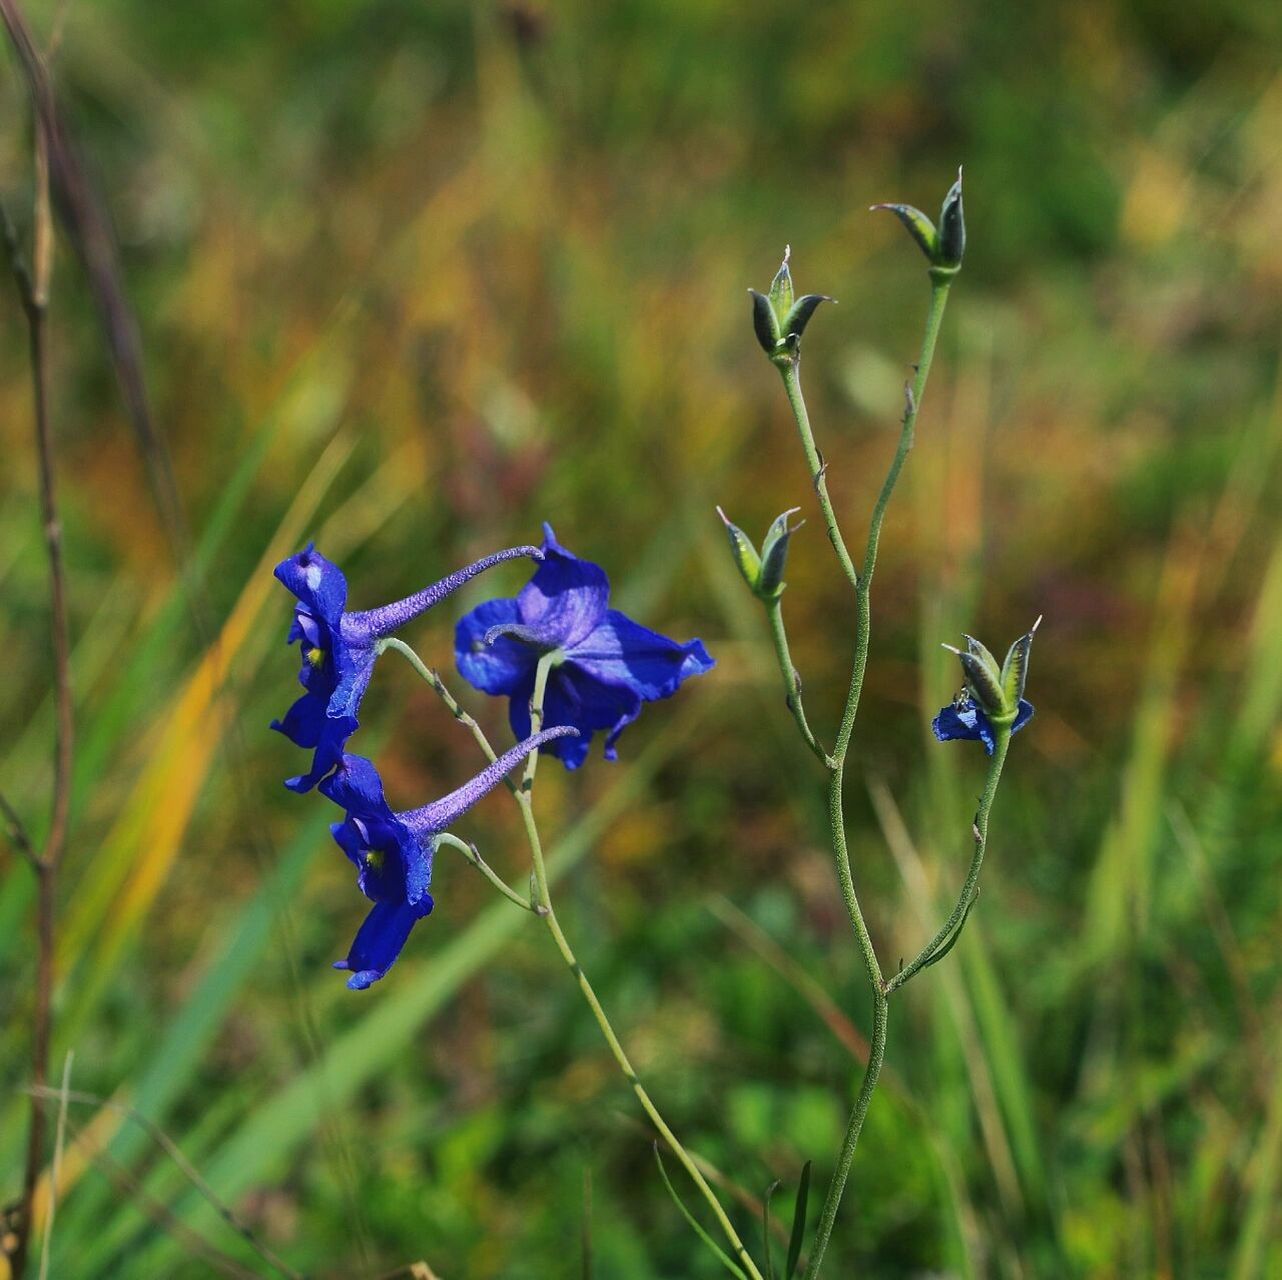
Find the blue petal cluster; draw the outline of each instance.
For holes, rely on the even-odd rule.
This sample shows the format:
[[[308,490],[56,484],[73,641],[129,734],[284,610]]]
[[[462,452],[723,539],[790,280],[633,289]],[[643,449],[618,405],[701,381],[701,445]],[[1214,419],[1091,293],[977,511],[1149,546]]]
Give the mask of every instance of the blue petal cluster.
[[[381,778],[370,759],[344,753],[337,769],[320,783],[320,792],[346,811],[344,821],[330,825],[334,840],[357,868],[359,890],[374,904],[357,933],[347,957],[333,966],[350,972],[348,988],[364,990],[383,977],[397,959],[414,925],[432,911],[434,903],[429,890],[438,835],[498,784],[502,778],[541,745],[574,731],[558,727],[536,734],[514,747],[472,780],[441,799],[413,811],[393,812],[386,800]]]
[[[271,727],[314,754],[309,771],[287,780],[285,785],[298,793],[308,792],[339,763],[347,742],[359,726],[358,713],[378,655],[378,642],[447,597],[473,577],[500,562],[526,556],[541,558],[539,550],[531,545],[511,548],[481,559],[404,600],[371,611],[346,612],[348,588],[345,575],[310,544],[304,551],[279,563],[274,574],[298,599],[287,643],[300,643],[302,659],[299,679],[305,691],[281,720],[273,721]]]
[[[987,754],[991,756],[996,748],[992,725],[984,712],[969,695],[964,695],[960,700],[943,708],[932,722],[932,730],[939,741],[962,740],[978,740],[983,743]],[[1019,701],[1016,717],[1011,727],[1011,733],[1018,731],[1033,716],[1035,708],[1022,697]]]
[[[456,630],[457,667],[468,682],[485,693],[510,698],[509,717],[514,734],[522,739],[531,728],[529,708],[538,661],[543,654],[558,650],[562,658],[550,674],[544,704],[544,725],[574,727],[579,736],[560,738],[544,748],[573,770],[586,760],[594,733],[605,732],[605,758],[614,761],[619,734],[639,716],[643,704],[671,696],[687,678],[708,672],[715,664],[699,639],[680,644],[609,608],[610,583],[602,567],[573,555],[558,543],[550,525],[544,524],[543,562],[518,597],[495,599],[481,605],[461,619]]]

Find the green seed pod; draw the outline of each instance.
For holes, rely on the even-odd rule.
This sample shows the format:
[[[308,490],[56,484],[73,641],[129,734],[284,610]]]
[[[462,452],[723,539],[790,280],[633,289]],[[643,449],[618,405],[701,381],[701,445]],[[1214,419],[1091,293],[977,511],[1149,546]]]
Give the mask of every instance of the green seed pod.
[[[1012,644],[1006,656],[1001,672],[1001,683],[1007,704],[1013,707],[1017,706],[1024,693],[1032,642],[1041,621],[1040,616],[1027,633]]]
[[[751,541],[742,530],[729,521],[722,509],[718,506],[717,511],[724,524],[728,537],[732,555],[740,573],[749,587],[754,593],[758,593],[761,574],[761,560]]]
[[[767,355],[773,356],[780,339],[778,320],[769,299],[764,295],[754,290],[749,290],[753,301],[753,324],[755,334],[760,345]]]
[[[962,192],[962,174],[959,168],[957,180],[950,189],[941,207],[937,244],[934,261],[937,266],[954,270],[960,268],[965,250],[966,236]]]
[[[783,575],[785,570],[790,538],[801,526],[802,522],[790,527],[788,521],[801,508],[794,508],[781,514],[771,525],[763,542],[761,553],[761,569],[756,593],[766,600],[776,599],[784,589]]]
[[[935,263],[938,247],[938,234],[933,223],[927,215],[912,206],[904,204],[883,203],[871,206],[871,211],[884,210],[892,212],[900,220],[931,263]]]
[[[790,246],[786,246],[782,263],[771,284],[768,297],[776,317],[786,316],[792,309],[794,301],[794,290],[789,268]]]

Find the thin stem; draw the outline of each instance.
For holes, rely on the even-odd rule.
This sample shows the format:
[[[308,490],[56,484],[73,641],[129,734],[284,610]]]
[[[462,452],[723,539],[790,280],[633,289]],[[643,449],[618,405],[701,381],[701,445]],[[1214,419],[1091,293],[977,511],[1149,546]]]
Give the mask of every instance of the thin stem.
[[[41,513],[48,562],[55,712],[54,763],[50,826],[42,851],[31,861],[37,882],[37,944],[35,998],[32,1039],[32,1085],[38,1089],[46,1086],[52,1034],[57,878],[68,832],[74,740],[74,713],[70,667],[70,640],[61,526],[58,507],[53,433],[49,413],[49,380],[46,332],[46,307],[52,263],[53,239],[49,192],[48,142],[42,114],[37,110],[33,270],[27,269],[13,223],[0,208],[0,229],[27,324]],[[47,1125],[43,1102],[33,1096],[16,1245],[11,1263],[14,1277],[22,1277],[30,1247],[31,1215],[43,1160]],[[11,35],[15,34],[13,6],[5,3],[0,8]]]
[[[831,759],[810,728],[803,706],[801,677],[792,662],[782,611],[781,600],[776,599],[767,603],[767,613],[771,628],[777,661],[783,678],[787,703],[800,732],[808,747],[825,766],[831,768]]]
[[[443,832],[436,837],[438,842],[458,850],[500,893],[525,911],[533,911],[534,907],[529,900],[512,889],[489,865],[481,856],[475,845],[470,844],[448,832]]]
[[[797,425],[812,481],[818,498],[828,535],[840,562],[844,573],[853,588],[858,586],[858,573],[844,541],[827,487],[826,473],[827,467],[816,445],[800,384],[800,353],[776,362],[782,377],[788,399]]]
[[[842,568],[855,587],[857,606],[856,637],[851,679],[832,755],[829,791],[829,813],[834,855],[842,895],[873,992],[874,1018],[872,1049],[857,1099],[849,1117],[843,1141],[822,1210],[818,1232],[805,1273],[805,1280],[813,1280],[819,1273],[867,1111],[882,1067],[888,1015],[887,988],[853,883],[844,819],[844,770],[862,691],[871,636],[871,588],[885,514],[900,474],[914,442],[915,429],[945,309],[952,276],[931,273],[932,290],[921,351],[913,381],[908,390],[898,446],[873,510],[861,571],[856,573],[832,517],[821,465],[816,479],[816,488]],[[798,368],[795,362],[782,371],[813,475],[818,458],[800,390]]]
[[[871,587],[877,560],[882,527],[887,509],[900,474],[915,441],[915,427],[923,400],[947,301],[951,277],[932,278],[932,290],[922,346],[913,382],[907,390],[898,446],[876,502],[870,523],[863,564],[857,588],[858,614],[852,675],[834,754],[844,760],[851,738],[861,696],[869,649],[871,630]]]
[[[0,792],[0,814],[5,819],[6,835],[13,847],[33,869],[38,870],[38,858],[25,827],[16,811],[4,795]]]
[[[466,712],[445,685],[436,669],[429,669],[412,647],[395,637],[389,637],[379,642],[380,651],[390,649],[400,653],[439,697],[456,720],[467,729],[490,763],[497,762],[498,755],[479,724],[470,714]],[[503,784],[515,795],[517,785],[506,776]]]
[[[975,899],[986,848],[990,812],[996,794],[1011,737],[1010,727],[995,725],[994,753],[991,758],[985,785],[973,823],[974,850],[967,876],[955,906],[944,924],[917,957],[887,983],[887,993],[893,993],[927,965],[943,946],[952,942],[963,927],[970,907]]]
[[[855,1103],[849,1118],[837,1162],[822,1209],[814,1243],[804,1275],[804,1280],[811,1280],[818,1275],[831,1235],[864,1121],[883,1066],[888,1024],[888,1002],[886,994],[879,988],[874,988],[873,1024],[869,1058]]]
[[[596,994],[561,928],[553,908],[541,840],[533,810],[531,789],[535,770],[527,767],[527,776],[516,796],[532,857],[536,896],[536,912],[544,921],[565,963],[573,975],[621,1072],[632,1088],[641,1106],[709,1205],[734,1253],[752,1280],[762,1280],[762,1276],[713,1190],[693,1159],[667,1124],[638,1077]],[[534,693],[531,702],[531,729],[537,731],[543,720],[543,700],[548,676],[559,655],[545,654],[537,667]]]

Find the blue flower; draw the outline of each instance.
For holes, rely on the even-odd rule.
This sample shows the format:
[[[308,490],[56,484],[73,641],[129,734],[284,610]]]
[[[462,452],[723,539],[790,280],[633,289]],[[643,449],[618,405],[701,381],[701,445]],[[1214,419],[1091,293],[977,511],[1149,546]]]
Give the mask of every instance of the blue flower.
[[[358,727],[358,713],[379,651],[378,642],[441,601],[473,577],[497,563],[524,556],[541,559],[541,551],[529,545],[511,548],[479,560],[411,597],[375,610],[346,612],[347,583],[343,573],[310,545],[302,552],[283,561],[275,568],[275,576],[299,599],[287,642],[300,644],[302,660],[299,680],[305,691],[281,720],[273,721],[271,727],[314,754],[310,771],[286,781],[286,786],[299,793],[309,791],[338,764],[348,740]]]
[[[602,567],[568,553],[557,541],[549,524],[544,525],[543,563],[518,597],[487,601],[464,617],[456,628],[456,654],[459,671],[477,690],[510,698],[509,717],[515,737],[522,738],[531,730],[529,704],[534,688],[536,666],[541,655],[558,649],[563,657],[549,674],[544,707],[544,725],[574,727],[580,736],[558,740],[545,748],[573,770],[585,762],[594,732],[605,731],[605,758],[615,760],[618,735],[639,716],[642,704],[671,696],[688,677],[708,672],[715,664],[699,639],[681,644],[646,628],[609,606],[609,581]]]
[[[987,716],[969,694],[965,694],[954,703],[942,709],[932,722],[932,730],[939,741],[962,740],[979,740],[983,742],[987,754],[991,756],[995,749],[993,728]],[[1018,731],[1034,715],[1034,706],[1022,697],[1018,703],[1017,714],[1011,726],[1011,733]]]
[[[438,835],[501,781],[503,777],[543,743],[575,732],[569,727],[544,730],[510,750],[473,779],[445,797],[416,810],[394,813],[385,799],[382,783],[374,764],[362,756],[343,754],[337,769],[320,783],[319,791],[346,811],[345,820],[330,827],[335,841],[357,867],[359,890],[374,904],[357,933],[347,958],[334,964],[335,969],[352,971],[347,986],[363,990],[383,977],[399,955],[415,923],[432,912],[434,902],[429,890]]]

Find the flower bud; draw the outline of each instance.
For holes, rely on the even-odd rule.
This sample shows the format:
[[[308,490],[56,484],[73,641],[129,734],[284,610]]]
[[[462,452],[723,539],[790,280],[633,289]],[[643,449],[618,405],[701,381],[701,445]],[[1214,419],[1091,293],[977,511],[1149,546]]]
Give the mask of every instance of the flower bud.
[[[767,600],[776,599],[784,589],[783,575],[785,570],[790,539],[804,521],[789,527],[789,518],[801,508],[794,508],[781,514],[771,525],[763,542],[761,553],[761,569],[756,590],[758,595]]]

